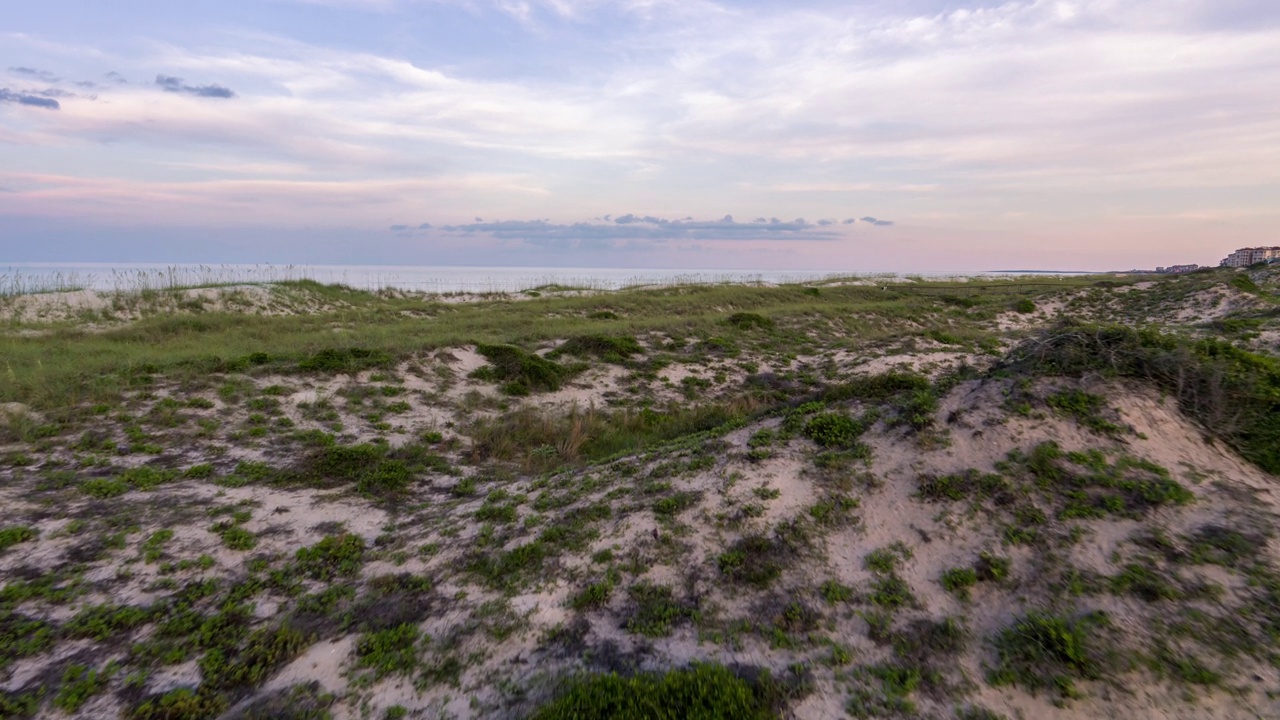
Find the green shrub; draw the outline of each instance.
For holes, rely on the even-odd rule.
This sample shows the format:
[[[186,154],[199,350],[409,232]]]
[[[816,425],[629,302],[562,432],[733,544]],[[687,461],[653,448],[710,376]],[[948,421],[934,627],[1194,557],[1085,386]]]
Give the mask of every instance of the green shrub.
[[[1036,304],[1030,299],[1024,298],[1017,301],[1013,304],[1013,311],[1023,314],[1029,314],[1034,312],[1037,308]]]
[[[1132,594],[1148,602],[1182,599],[1185,595],[1179,585],[1170,578],[1157,570],[1143,564],[1129,563],[1124,566],[1119,574],[1110,578],[1111,591],[1116,594]]]
[[[541,573],[546,560],[552,553],[552,546],[542,540],[535,540],[505,551],[501,551],[494,554],[477,553],[467,567],[468,571],[478,576],[486,584],[495,589],[510,590],[520,587]]]
[[[578,371],[528,352],[511,345],[491,345],[479,344],[476,351],[491,363],[472,372],[471,376],[485,381],[505,383],[503,391],[513,395],[524,395],[534,391],[556,391]]]
[[[725,319],[725,323],[734,327],[740,330],[748,330],[756,328],[767,329],[772,329],[775,324],[773,320],[755,313],[743,312],[739,312],[731,315]]]
[[[819,588],[819,593],[824,600],[829,604],[847,603],[853,600],[855,596],[853,588],[844,585],[835,580],[827,580],[822,583]]]
[[[100,642],[122,633],[129,632],[153,620],[154,614],[150,608],[131,606],[120,606],[105,604],[84,608],[69,620],[62,629],[68,636],[88,638]]]
[[[0,612],[0,671],[15,660],[37,654],[44,651],[53,645],[55,638],[54,627],[45,621],[31,618],[20,614]]]
[[[671,588],[642,581],[632,586],[627,592],[635,605],[634,610],[624,626],[630,632],[648,637],[664,637],[670,635],[676,624],[695,616],[696,612],[694,608],[676,601]]]
[[[39,531],[34,528],[22,526],[7,526],[0,530],[0,553],[17,544],[34,540],[39,536]]]
[[[977,584],[979,579],[977,571],[973,568],[966,567],[948,569],[942,573],[940,581],[944,589],[954,594],[961,599],[968,599],[970,588]]]
[[[174,531],[170,529],[162,529],[153,533],[142,543],[141,548],[145,563],[155,563],[164,556],[164,549],[168,543],[175,535]]]
[[[1001,475],[981,473],[973,468],[958,474],[940,476],[926,475],[920,476],[918,494],[921,499],[934,502],[957,501],[969,498],[975,499],[1001,497],[1008,497],[1011,490],[1009,483]]]
[[[40,708],[41,702],[41,695],[34,693],[16,693],[0,690],[0,718],[13,719],[28,718],[34,716]]]
[[[363,562],[365,542],[360,536],[352,534],[326,536],[314,546],[301,548],[296,552],[295,560],[298,570],[307,576],[317,580],[328,581],[340,576],[349,576],[357,574]]]
[[[1238,567],[1247,560],[1257,556],[1266,543],[1265,539],[1250,536],[1232,529],[1216,525],[1205,525],[1196,530],[1196,532],[1187,538],[1189,561],[1198,564],[1214,564],[1226,567]]]
[[[904,393],[929,389],[931,384],[927,377],[911,373],[890,372],[881,374],[856,378],[847,382],[829,387],[822,391],[821,398],[824,402],[831,403],[852,400],[861,400],[869,402],[882,402]]]
[[[102,669],[92,669],[84,665],[72,664],[65,669],[62,677],[61,684],[53,702],[54,706],[68,713],[75,713],[86,702],[95,695],[105,690],[115,670],[115,666],[110,664]]]
[[[697,500],[697,496],[693,493],[687,492],[678,492],[674,494],[656,501],[653,506],[654,513],[659,516],[673,516],[679,513],[695,504]]]
[[[778,717],[767,705],[762,693],[720,665],[698,664],[686,669],[669,671],[662,674],[646,674],[624,678],[614,674],[589,676],[575,680],[562,696],[534,712],[528,720],[768,720]]]
[[[570,607],[575,610],[583,610],[600,608],[607,604],[614,587],[613,578],[607,578],[587,586],[570,600]]]
[[[1149,330],[1136,330],[1128,327],[1063,324],[1016,348],[994,372],[1080,376],[1097,373],[1150,380],[1177,399],[1182,410],[1262,469],[1280,475],[1280,360],[1243,350],[1223,341],[1210,339],[1194,341]]]
[[[935,390],[931,387],[911,391],[898,403],[897,414],[892,424],[899,425],[905,424],[917,431],[925,430],[933,424],[938,405],[938,398]]]
[[[1011,570],[1011,559],[997,556],[983,550],[980,554],[978,562],[974,566],[979,580],[1001,582],[1009,577]]]
[[[896,574],[891,573],[876,579],[872,586],[872,590],[869,598],[872,604],[887,610],[895,610],[916,604],[916,599],[908,583]]]
[[[280,668],[298,656],[309,644],[307,637],[297,630],[287,627],[256,630],[248,636],[243,647],[230,651],[217,647],[211,648],[199,662],[206,686],[228,691],[243,692],[263,683]]]
[[[83,482],[79,487],[82,492],[93,497],[101,499],[109,499],[123,495],[131,490],[129,484],[120,478],[92,478]]]
[[[722,575],[734,582],[762,588],[770,586],[782,573],[784,553],[779,543],[763,536],[751,535],[740,539],[717,557],[717,565]]]
[[[1107,656],[1106,643],[1098,634],[1111,626],[1106,614],[1097,611],[1076,618],[1032,612],[1016,621],[993,639],[999,660],[988,678],[993,685],[1019,685],[1031,690],[1051,689],[1063,697],[1075,697],[1078,693],[1074,683],[1078,680],[1092,680],[1101,678]]]
[[[377,679],[392,674],[411,674],[418,664],[417,650],[421,634],[415,623],[404,623],[387,629],[365,634],[358,640],[356,648],[356,663],[358,667],[371,669]]]
[[[202,689],[198,691],[188,688],[179,688],[163,694],[147,698],[127,712],[127,719],[132,720],[206,720],[217,716],[227,709],[227,701],[220,695]]]
[[[1229,285],[1241,291],[1253,294],[1262,294],[1262,290],[1247,274],[1239,274],[1229,280]]]
[[[583,335],[569,338],[552,352],[549,356],[571,355],[578,356],[593,356],[598,357],[608,362],[622,362],[631,356],[642,353],[643,349],[635,338],[624,336],[618,337],[603,335]]]
[[[315,353],[298,364],[299,369],[307,372],[344,373],[350,374],[371,368],[388,366],[394,363],[395,358],[384,350],[357,348],[327,348]]]
[[[879,574],[888,574],[894,572],[903,560],[910,559],[913,555],[912,551],[904,544],[899,542],[886,547],[873,550],[864,557],[864,567],[871,572]]]
[[[860,423],[843,413],[822,413],[811,418],[805,425],[803,431],[804,435],[823,447],[848,447],[861,435],[864,430]]]
[[[1079,424],[1102,434],[1115,435],[1123,431],[1122,427],[1105,419],[1101,414],[1109,408],[1105,399],[1098,395],[1076,390],[1065,390],[1050,395],[1045,399],[1048,405],[1058,411],[1075,419]]]
[[[214,526],[226,548],[236,551],[248,551],[257,546],[257,538],[253,533],[238,525],[230,525],[225,527],[219,526]]]

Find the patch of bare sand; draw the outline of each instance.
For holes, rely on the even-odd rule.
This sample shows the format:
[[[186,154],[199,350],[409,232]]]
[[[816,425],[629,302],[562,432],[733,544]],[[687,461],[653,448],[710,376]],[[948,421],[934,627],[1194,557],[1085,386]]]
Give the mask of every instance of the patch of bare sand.
[[[1252,294],[1224,285],[1219,285],[1195,293],[1184,299],[1172,309],[1172,321],[1181,324],[1196,324],[1213,321],[1241,311],[1258,309],[1265,306],[1264,302]]]

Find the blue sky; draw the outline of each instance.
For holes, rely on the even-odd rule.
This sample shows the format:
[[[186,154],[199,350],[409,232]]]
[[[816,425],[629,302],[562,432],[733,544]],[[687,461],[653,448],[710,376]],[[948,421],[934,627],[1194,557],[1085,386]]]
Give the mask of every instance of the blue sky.
[[[616,0],[258,0],[111,2],[8,2],[0,12],[0,262],[296,262],[867,270],[1103,269],[1215,260],[1241,244],[1280,244],[1280,4],[1270,0],[1123,0],[831,2]]]

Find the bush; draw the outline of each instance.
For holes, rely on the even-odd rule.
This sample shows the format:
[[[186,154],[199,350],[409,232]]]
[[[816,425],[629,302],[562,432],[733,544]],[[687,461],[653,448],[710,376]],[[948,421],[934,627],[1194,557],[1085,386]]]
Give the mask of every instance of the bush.
[[[1031,612],[993,638],[999,661],[988,677],[993,685],[1020,685],[1031,690],[1052,689],[1064,697],[1076,697],[1075,681],[1101,678],[1107,654],[1104,643],[1095,633],[1110,627],[1109,619],[1102,612],[1094,612],[1075,618]]]
[[[977,584],[979,579],[977,571],[973,568],[966,567],[962,568],[954,568],[944,571],[940,580],[943,587],[961,599],[968,599],[970,588]]]
[[[625,624],[627,631],[649,637],[665,637],[671,634],[676,624],[693,617],[695,613],[694,608],[676,601],[671,588],[642,581],[632,586],[628,592],[635,605],[634,611]]]
[[[83,609],[63,626],[63,632],[72,637],[89,638],[100,642],[108,639],[117,634],[130,631],[151,621],[154,615],[150,608],[130,606],[98,605]]]
[[[340,576],[349,576],[357,574],[363,562],[365,543],[360,536],[352,534],[344,534],[324,537],[317,545],[299,549],[296,553],[295,559],[298,570],[305,575],[317,580],[328,581]]]
[[[726,551],[720,554],[717,559],[718,568],[723,575],[734,582],[762,588],[770,586],[781,574],[783,569],[781,546],[775,541],[758,535],[745,537],[737,541]]]
[[[199,663],[206,686],[234,692],[244,692],[264,682],[277,670],[298,656],[308,646],[308,639],[299,631],[286,627],[258,630],[249,635],[243,647],[230,652],[218,647],[209,650]]]
[[[11,526],[0,529],[0,553],[17,544],[34,540],[38,537],[39,533],[38,529],[22,526]]]
[[[769,720],[778,716],[767,707],[761,692],[722,666],[710,664],[699,664],[683,670],[675,670],[662,674],[647,674],[624,678],[614,674],[590,676],[575,681],[561,697],[537,710],[528,720]]]
[[[489,361],[491,365],[472,371],[471,377],[492,382],[505,383],[503,390],[512,395],[526,395],[534,391],[555,391],[579,371],[538,356],[511,345],[491,345],[479,344],[476,351]]]
[[[394,359],[388,352],[357,347],[340,349],[330,348],[324,349],[298,363],[299,369],[310,372],[345,373],[354,373],[376,367],[388,366],[394,363]]]
[[[54,705],[68,713],[74,713],[93,696],[105,690],[115,669],[114,665],[109,665],[101,669],[93,669],[77,664],[72,664],[64,671],[60,688],[54,699]]]
[[[129,720],[205,720],[212,717],[216,717],[227,708],[227,701],[218,694],[184,688],[179,688],[163,694],[149,697],[126,713]]]
[[[1280,360],[1243,350],[1223,341],[1209,339],[1196,341],[1165,335],[1153,330],[1139,330],[1118,326],[1095,326],[1066,323],[1056,327],[1016,348],[994,372],[1078,376],[1096,373],[1149,380],[1176,397],[1183,411],[1262,469],[1280,475]]]
[[[405,623],[391,628],[366,634],[358,642],[356,648],[357,667],[372,669],[376,677],[380,678],[390,674],[410,674],[418,664],[417,646],[422,634],[414,623]]]
[[[1036,308],[1036,304],[1032,300],[1025,298],[1016,301],[1013,305],[1013,311],[1023,314],[1029,314],[1035,312]]]
[[[1101,434],[1114,435],[1120,433],[1124,428],[1105,419],[1102,414],[1105,410],[1109,409],[1105,399],[1098,395],[1078,390],[1065,390],[1049,395],[1046,399],[1046,403],[1057,411],[1075,418],[1078,423]]]
[[[725,323],[734,327],[740,330],[749,330],[754,328],[769,329],[773,328],[775,324],[773,320],[755,313],[739,312],[741,313],[735,313],[726,318]]]
[[[583,335],[569,338],[548,356],[572,355],[577,356],[596,356],[608,362],[620,363],[632,355],[643,353],[643,349],[635,338],[626,336],[618,337],[603,335]]]
[[[890,372],[877,375],[857,378],[848,382],[826,388],[821,394],[821,399],[828,403],[852,400],[861,400],[869,402],[881,402],[908,391],[928,390],[931,386],[930,380],[922,376],[910,373]]]
[[[860,423],[843,413],[822,413],[811,418],[804,427],[803,433],[820,446],[827,447],[845,447],[850,445],[861,435],[864,430]]]

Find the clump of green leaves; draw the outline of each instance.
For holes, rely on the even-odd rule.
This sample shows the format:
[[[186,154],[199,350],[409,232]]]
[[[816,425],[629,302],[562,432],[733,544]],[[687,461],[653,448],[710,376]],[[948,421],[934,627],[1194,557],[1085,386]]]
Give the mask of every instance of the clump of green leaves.
[[[973,468],[960,473],[940,476],[934,475],[922,475],[919,479],[919,488],[917,494],[923,500],[934,502],[956,501],[970,499],[1008,498],[1011,488],[1007,480],[999,474],[981,473]]]
[[[724,322],[740,330],[750,330],[755,328],[766,329],[772,329],[775,324],[773,320],[757,313],[743,312],[738,312],[727,317]]]
[[[371,669],[376,679],[392,674],[411,674],[418,664],[417,647],[422,636],[416,624],[404,623],[390,628],[366,634],[359,639],[356,648],[356,662],[358,667]]]
[[[563,695],[535,712],[529,720],[580,720],[591,718],[618,720],[770,720],[778,717],[767,704],[768,694],[737,677],[722,665],[696,664],[687,669],[670,671],[660,674],[645,674],[624,678],[614,674],[587,676],[574,681]]]
[[[785,548],[777,540],[759,535],[751,535],[740,539],[717,557],[717,565],[722,575],[734,582],[762,588],[770,586],[781,574],[786,553]]]
[[[952,593],[962,600],[968,600],[970,588],[976,585],[979,579],[976,570],[970,567],[962,567],[945,570],[942,574],[940,581],[944,589]]]
[[[95,695],[105,690],[116,669],[113,663],[98,670],[79,664],[72,664],[65,669],[58,692],[53,701],[54,706],[69,713],[75,713],[86,702]]]
[[[664,637],[670,635],[676,624],[696,616],[696,608],[676,600],[673,591],[670,587],[640,581],[628,589],[628,593],[634,604],[634,609],[624,626],[630,632],[648,637]]]
[[[0,553],[17,544],[34,540],[39,536],[39,531],[34,528],[23,526],[8,526],[0,529]]]
[[[356,347],[349,348],[328,348],[320,350],[298,363],[298,368],[306,372],[337,373],[353,374],[367,369],[390,366],[396,359],[384,350]]]
[[[219,694],[200,689],[199,691],[188,688],[179,688],[163,694],[146,698],[126,713],[127,720],[204,720],[211,717],[216,717],[227,709],[227,700]]]
[[[1093,680],[1101,677],[1109,655],[1109,642],[1101,635],[1110,628],[1109,618],[1099,611],[1075,617],[1033,612],[1018,619],[1009,627],[999,632],[993,640],[998,657],[997,663],[990,673],[989,680],[994,685],[1019,685],[1033,691],[1041,689],[1052,690],[1064,698],[1078,696],[1076,681]]]
[[[1116,435],[1122,432],[1124,428],[1106,419],[1103,414],[1108,408],[1105,398],[1095,394],[1073,389],[1060,391],[1046,396],[1046,403],[1052,408],[1065,415],[1072,417],[1081,425],[1104,435]]]
[[[547,357],[557,357],[561,355],[588,356],[598,357],[607,362],[622,363],[631,356],[642,353],[643,349],[634,337],[624,336],[613,336],[596,334],[570,337]]]
[[[853,444],[865,429],[860,423],[844,413],[831,412],[818,414],[807,421],[803,430],[804,435],[823,447],[846,447]]]
[[[1238,348],[1227,342],[1213,339],[1191,340],[1148,329],[1141,330],[1119,326],[1093,326],[1064,323],[1015,349],[995,372],[1079,376],[1099,373],[1115,377],[1147,379],[1178,399],[1181,409],[1264,470],[1280,475],[1280,360]]]
[[[471,377],[486,381],[503,383],[503,391],[512,395],[526,395],[536,391],[555,391],[581,370],[551,361],[512,345],[493,345],[479,344],[476,351],[489,361],[490,365],[479,368],[471,373]]]
[[[72,637],[82,637],[100,641],[131,631],[151,621],[155,615],[151,608],[105,604],[84,608],[63,626],[62,631]]]
[[[317,580],[328,581],[341,576],[352,576],[359,572],[365,551],[365,542],[359,535],[345,534],[327,536],[313,546],[301,548],[296,552],[295,561],[297,569],[305,575]]]

